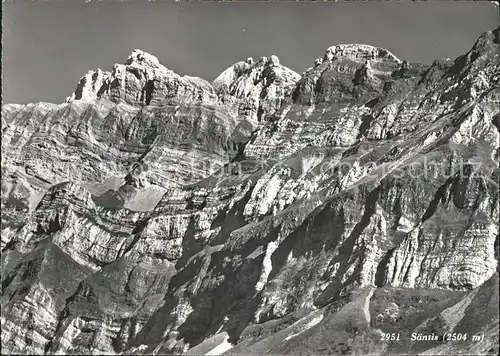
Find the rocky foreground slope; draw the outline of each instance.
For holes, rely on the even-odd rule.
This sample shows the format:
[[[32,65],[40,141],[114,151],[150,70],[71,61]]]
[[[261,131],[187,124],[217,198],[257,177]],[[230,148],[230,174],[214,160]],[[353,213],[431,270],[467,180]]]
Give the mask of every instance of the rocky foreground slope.
[[[498,29],[483,34],[470,51],[454,60],[437,60],[430,66],[402,61],[386,50],[366,45],[333,45],[301,75],[280,64],[276,56],[235,63],[211,83],[203,79],[178,75],[164,67],[154,56],[135,49],[125,63],[115,65],[112,72],[89,71],[63,104],[40,103],[2,106],[2,353],[31,354],[223,354],[498,354],[498,278],[500,42]],[[442,336],[449,332],[467,334],[467,340],[443,342]],[[440,336],[440,340],[411,340],[412,333]]]

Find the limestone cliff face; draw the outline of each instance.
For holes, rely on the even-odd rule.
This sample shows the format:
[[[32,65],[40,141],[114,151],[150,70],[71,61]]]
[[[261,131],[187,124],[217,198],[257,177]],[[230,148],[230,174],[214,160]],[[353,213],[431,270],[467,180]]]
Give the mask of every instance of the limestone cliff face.
[[[216,98],[213,88],[207,81],[200,78],[186,76],[182,77],[162,65],[155,56],[140,50],[134,50],[124,64],[115,64],[112,73],[99,70],[91,71],[81,78],[74,93],[66,99],[67,103],[76,100],[94,101],[96,99],[106,99],[116,102],[123,101],[130,104],[141,105],[158,105],[179,102],[185,105],[196,103],[213,103]]]
[[[255,126],[266,117],[270,116],[275,113],[289,96],[300,76],[295,72],[280,64],[278,57],[274,55],[268,57],[262,57],[255,64],[252,58],[248,58],[246,62],[239,62],[228,68],[215,79],[213,83],[219,94],[223,103],[235,108],[237,116],[242,120],[247,121]]]
[[[280,64],[275,56],[233,64],[214,81],[181,77],[162,66],[154,56],[137,50],[111,73],[88,72],[66,104],[5,105],[2,111],[2,353],[191,354],[307,354],[403,354],[498,353],[498,331],[499,108],[500,46],[499,29],[483,34],[471,50],[453,61],[439,60],[428,66],[403,61],[384,49],[363,45],[333,45],[301,77]],[[409,342],[410,333],[467,332],[470,339],[459,343]],[[383,333],[401,332],[400,343],[381,341]],[[485,335],[481,344],[471,340],[473,334]]]

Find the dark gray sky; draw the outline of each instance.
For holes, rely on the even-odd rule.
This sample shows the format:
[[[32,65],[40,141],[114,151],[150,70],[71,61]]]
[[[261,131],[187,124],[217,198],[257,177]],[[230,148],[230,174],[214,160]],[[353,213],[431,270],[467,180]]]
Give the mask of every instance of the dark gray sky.
[[[123,63],[133,49],[140,48],[157,56],[162,64],[180,74],[196,75],[211,80],[233,63],[251,56],[258,57],[276,54],[282,63],[300,73],[313,64],[314,59],[323,55],[326,48],[339,43],[364,43],[387,48],[400,58],[416,62],[431,63],[434,58],[455,57],[469,50],[481,32],[498,27],[498,10],[489,2],[434,2],[418,3],[406,2],[304,3],[288,2],[272,3],[256,2],[222,3],[210,2],[112,1],[37,1],[3,2],[3,103],[45,101],[60,103],[73,91],[79,78],[89,70],[97,68],[111,70],[114,63]]]

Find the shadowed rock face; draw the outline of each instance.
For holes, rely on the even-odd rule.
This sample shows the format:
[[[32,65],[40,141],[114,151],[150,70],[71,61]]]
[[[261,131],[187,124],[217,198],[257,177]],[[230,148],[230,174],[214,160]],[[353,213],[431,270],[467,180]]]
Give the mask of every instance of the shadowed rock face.
[[[409,354],[498,354],[498,193],[500,43],[498,29],[482,35],[470,51],[454,60],[437,60],[430,67],[400,60],[385,49],[362,45],[334,45],[301,76],[283,66],[275,56],[235,63],[211,83],[199,78],[181,77],[161,65],[155,56],[136,50],[110,73],[97,70],[85,75],[65,104],[4,105],[2,109],[2,353],[209,354]],[[411,333],[443,335],[448,332],[468,333],[468,340],[452,343],[410,341]],[[400,341],[382,341],[386,333],[400,333]],[[472,340],[472,335],[484,335],[482,342]]]

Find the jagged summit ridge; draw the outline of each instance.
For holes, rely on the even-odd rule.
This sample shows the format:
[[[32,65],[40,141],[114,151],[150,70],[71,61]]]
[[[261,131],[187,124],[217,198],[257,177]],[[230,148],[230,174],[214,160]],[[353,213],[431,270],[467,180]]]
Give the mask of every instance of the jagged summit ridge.
[[[112,72],[104,71],[99,69],[90,71],[80,79],[74,93],[66,99],[67,103],[75,100],[94,101],[103,98],[113,101],[123,101],[135,105],[156,105],[167,104],[173,101],[186,101],[186,96],[190,97],[188,101],[203,103],[213,103],[222,97],[225,103],[224,94],[239,97],[244,96],[249,97],[252,90],[260,92],[264,89],[274,91],[270,83],[275,82],[279,84],[285,82],[286,91],[302,77],[297,73],[282,65],[276,55],[265,56],[255,61],[251,58],[236,63],[226,69],[210,83],[202,78],[187,76],[181,76],[162,65],[157,57],[140,49],[134,49],[128,57],[124,64],[115,64]],[[402,61],[389,51],[383,48],[362,44],[340,44],[329,47],[322,58],[318,58],[315,62],[315,66],[331,61],[347,59],[360,63],[377,62],[402,63]],[[258,121],[262,118],[262,114],[251,115],[250,121]]]
[[[236,109],[240,118],[248,121],[254,125],[261,121],[265,117],[275,112],[281,105],[283,101],[291,92],[300,78],[300,75],[294,71],[281,64],[279,58],[275,55],[271,55],[270,57],[264,56],[255,61],[251,58],[236,63],[228,68],[219,75],[212,83],[220,98],[221,102],[226,104],[231,103]]]
[[[188,103],[204,105],[225,105],[237,112],[240,118],[254,125],[265,116],[272,113],[280,106],[283,99],[292,89],[296,82],[300,79],[300,75],[281,64],[277,56],[263,57],[254,62],[253,58],[235,63],[224,71],[211,83],[202,78],[190,76],[181,76],[170,70],[161,64],[157,57],[139,49],[135,49],[128,57],[124,64],[115,64],[112,72],[103,71],[99,69],[90,71],[80,79],[74,93],[66,99],[66,103],[70,103],[76,100],[93,102],[100,99],[104,99],[114,102],[125,102],[129,104],[141,106],[148,105],[158,106],[171,104]]]
[[[371,61],[382,61],[398,63],[403,63],[400,59],[392,53],[386,49],[379,47],[363,44],[337,44],[339,45],[334,45],[327,48],[323,57],[317,58],[314,62],[314,68],[320,65],[324,62],[331,62],[337,60],[348,59],[357,62],[368,63]],[[311,68],[310,68],[305,71],[308,72]]]
[[[100,70],[89,71],[78,83],[75,92],[67,98],[65,102],[71,102],[77,100],[92,101],[100,99],[105,99],[115,102],[124,102],[134,105],[156,105],[173,103],[181,101],[204,103],[214,102],[216,97],[213,89],[209,82],[201,78],[189,76],[181,76],[161,64],[157,57],[139,49],[134,49],[123,64],[115,64],[111,73]]]
[[[373,46],[364,44],[340,44],[329,47],[326,51],[323,60],[332,60],[337,58],[346,57],[353,60],[381,60],[392,61],[400,63],[402,61],[389,51],[383,48]]]
[[[214,87],[219,89],[221,88],[230,89],[230,86],[239,78],[252,70],[251,76],[256,77],[259,75],[258,71],[268,67],[272,68],[273,66],[284,67],[280,65],[279,58],[275,55],[268,57],[264,56],[255,61],[253,57],[246,58],[246,61],[239,61],[229,67],[215,78],[212,83]],[[300,76],[293,71],[285,67],[292,75],[298,79]]]

